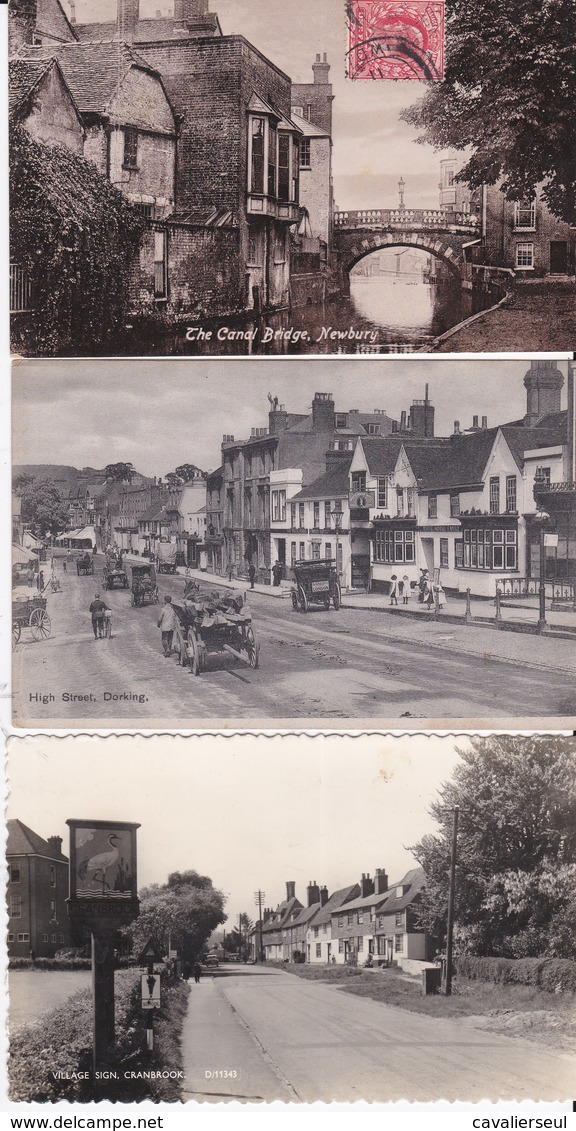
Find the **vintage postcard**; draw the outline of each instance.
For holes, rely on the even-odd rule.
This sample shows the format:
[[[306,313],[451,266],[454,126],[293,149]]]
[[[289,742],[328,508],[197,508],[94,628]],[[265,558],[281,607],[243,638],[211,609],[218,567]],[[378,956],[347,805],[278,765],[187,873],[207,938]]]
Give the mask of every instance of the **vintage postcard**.
[[[9,745],[7,824],[9,999],[8,1095],[14,1104],[96,1100],[215,1103],[469,1102],[477,1115],[499,1101],[546,1103],[551,1127],[567,1127],[552,1106],[573,1096],[575,953],[572,897],[576,852],[576,745],[573,736],[277,735],[192,736],[97,736],[12,738]]]
[[[507,12],[495,5],[487,40],[485,10],[447,4],[431,0],[197,0],[10,0],[11,235],[10,298],[13,353],[31,356],[108,356],[458,352],[570,350],[576,338],[573,98],[569,14],[523,13],[511,35]],[[527,73],[527,57],[547,61]]]
[[[161,727],[305,725],[420,726],[566,725],[572,729],[576,712],[574,646],[576,637],[575,366],[564,360],[456,360],[413,359],[222,360],[100,361],[88,370],[80,361],[21,361],[13,374],[13,722],[16,727]]]

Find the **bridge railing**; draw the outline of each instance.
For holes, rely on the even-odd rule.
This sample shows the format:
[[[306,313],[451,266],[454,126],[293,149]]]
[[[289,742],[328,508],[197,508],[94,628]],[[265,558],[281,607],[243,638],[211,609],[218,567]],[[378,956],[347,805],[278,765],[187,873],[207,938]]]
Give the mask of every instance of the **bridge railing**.
[[[365,227],[374,228],[380,227],[409,228],[462,228],[475,233],[479,228],[479,218],[466,213],[452,212],[444,212],[438,209],[398,209],[376,209],[336,211],[334,215],[334,227],[352,229]]]

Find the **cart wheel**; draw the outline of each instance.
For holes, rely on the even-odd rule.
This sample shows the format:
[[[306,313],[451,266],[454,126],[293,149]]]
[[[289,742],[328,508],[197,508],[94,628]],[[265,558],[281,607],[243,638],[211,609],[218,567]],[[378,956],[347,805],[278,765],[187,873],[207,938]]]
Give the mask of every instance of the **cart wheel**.
[[[51,621],[49,615],[45,610],[40,608],[32,611],[29,622],[33,637],[36,640],[45,639],[49,637],[51,633]]]
[[[333,602],[335,610],[339,610],[341,603],[341,593],[339,585],[335,589],[333,595]]]
[[[292,589],[291,593],[292,605],[294,611],[298,611],[298,595],[296,591]]]
[[[306,594],[302,588],[299,588],[298,594],[299,600],[300,611],[305,614],[308,610],[308,600]]]
[[[14,648],[19,641],[21,636],[21,626],[19,620],[14,620],[12,626],[12,645]]]
[[[189,659],[192,673],[196,676],[200,675],[201,665],[199,643],[194,631],[191,627],[188,631],[187,644],[187,655]]]
[[[245,641],[245,646],[248,653],[248,661],[251,668],[256,670],[259,666],[259,659],[260,645],[254,629],[250,624],[246,630]]]

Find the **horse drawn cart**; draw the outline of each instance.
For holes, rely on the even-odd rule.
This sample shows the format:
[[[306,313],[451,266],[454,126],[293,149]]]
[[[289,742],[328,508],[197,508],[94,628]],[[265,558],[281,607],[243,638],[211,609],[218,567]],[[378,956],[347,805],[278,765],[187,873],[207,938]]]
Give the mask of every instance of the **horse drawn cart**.
[[[141,607],[148,604],[158,604],[159,598],[159,592],[156,577],[156,569],[152,562],[133,564],[131,570],[132,574],[131,593],[131,605],[135,607]]]
[[[192,674],[197,675],[206,670],[211,658],[231,656],[256,670],[259,664],[259,643],[252,622],[251,615],[243,608],[243,598],[241,594],[229,594],[222,596],[216,591],[204,597],[196,596],[191,600],[186,600],[184,606],[173,605],[179,623],[174,635],[174,649],[178,653],[180,665],[189,665]]]
[[[39,595],[31,598],[24,597],[13,599],[12,608],[12,636],[13,646],[17,644],[20,639],[23,629],[30,628],[33,639],[37,641],[48,638],[51,634],[51,620],[46,610],[47,606],[47,600]]]
[[[77,575],[92,575],[94,571],[93,559],[89,553],[85,553],[78,558],[76,562]]]
[[[122,563],[122,557],[117,557],[107,556],[103,568],[103,587],[107,590],[111,590],[117,587],[124,588],[128,588],[128,575]]]
[[[327,610],[331,603],[337,611],[340,607],[341,599],[341,592],[335,564],[332,559],[299,560],[292,566],[295,582],[291,591],[292,604],[295,611],[307,612],[311,605],[321,605]]]

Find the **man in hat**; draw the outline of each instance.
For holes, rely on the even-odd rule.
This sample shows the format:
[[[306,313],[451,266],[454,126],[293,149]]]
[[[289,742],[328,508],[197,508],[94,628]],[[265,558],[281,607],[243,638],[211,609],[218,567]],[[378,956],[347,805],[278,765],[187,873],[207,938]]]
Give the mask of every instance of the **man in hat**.
[[[429,584],[429,570],[421,568],[420,573],[420,578],[418,583],[419,593],[418,599],[420,603],[424,603]]]
[[[99,593],[95,593],[94,601],[90,604],[89,609],[92,619],[92,624],[94,635],[94,639],[102,638],[104,634],[104,624],[105,612],[108,611],[108,606],[102,601]]]
[[[162,644],[165,658],[169,658],[172,652],[173,635],[177,624],[177,616],[172,605],[172,597],[167,594],[164,598],[164,604],[156,625],[161,629]]]

